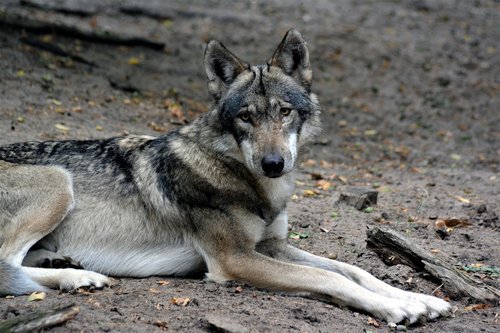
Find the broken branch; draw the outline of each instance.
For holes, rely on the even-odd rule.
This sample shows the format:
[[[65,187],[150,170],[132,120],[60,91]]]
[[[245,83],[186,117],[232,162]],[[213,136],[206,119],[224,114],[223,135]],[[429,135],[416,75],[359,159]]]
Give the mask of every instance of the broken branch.
[[[376,227],[367,231],[367,244],[388,264],[397,264],[402,263],[411,267],[417,270],[424,271],[443,282],[444,288],[453,299],[457,299],[461,297],[470,297],[478,301],[492,303],[498,302],[500,295],[500,290],[476,280],[455,268],[451,258],[446,261],[430,254],[419,246],[414,244],[407,239],[390,229]]]

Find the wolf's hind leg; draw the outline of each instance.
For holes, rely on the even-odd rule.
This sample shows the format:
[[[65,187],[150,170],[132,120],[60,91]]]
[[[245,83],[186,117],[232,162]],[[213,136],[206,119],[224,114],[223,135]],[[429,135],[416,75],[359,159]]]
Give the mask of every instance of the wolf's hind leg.
[[[73,206],[73,190],[69,174],[61,168],[44,166],[29,166],[12,164],[0,161],[0,226],[1,236],[0,259],[13,266],[20,266],[27,252],[35,243],[55,229]]]
[[[43,249],[36,250],[30,250],[25,257],[22,264],[23,266],[32,267],[51,268],[55,268],[59,269],[66,268],[82,269],[84,268],[81,263],[69,257],[60,255],[56,252],[51,251]]]
[[[23,294],[49,287],[65,289],[72,289],[82,286],[90,286],[101,287],[109,283],[108,278],[100,274],[71,268],[61,269],[22,267],[21,265],[29,249],[42,238],[54,230],[65,217],[73,205],[73,191],[70,176],[66,171],[57,167],[18,165],[0,161],[0,294]]]
[[[95,272],[70,268],[60,269],[29,267],[21,267],[21,271],[28,276],[29,276],[32,281],[49,288],[65,290],[73,290],[82,287],[90,287],[101,288],[108,285],[112,285],[110,279],[106,276]]]

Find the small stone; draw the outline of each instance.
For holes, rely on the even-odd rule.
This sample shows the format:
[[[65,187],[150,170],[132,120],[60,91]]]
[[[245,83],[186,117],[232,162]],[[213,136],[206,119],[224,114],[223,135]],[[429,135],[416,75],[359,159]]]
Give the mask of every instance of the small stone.
[[[354,207],[360,211],[377,204],[378,195],[378,191],[374,190],[370,188],[361,187],[357,187],[349,186],[351,187],[346,187],[342,190],[339,198],[337,203],[344,203]]]
[[[337,255],[336,253],[329,253],[327,256],[327,258],[332,260],[336,260],[338,256]]]
[[[240,323],[234,319],[223,315],[213,314],[213,313],[206,316],[206,320],[209,324],[212,330],[215,330],[219,332],[233,333],[240,332],[249,332],[249,328],[244,326]]]
[[[478,214],[482,214],[486,212],[487,210],[486,205],[482,204],[476,208],[478,209],[476,210]]]

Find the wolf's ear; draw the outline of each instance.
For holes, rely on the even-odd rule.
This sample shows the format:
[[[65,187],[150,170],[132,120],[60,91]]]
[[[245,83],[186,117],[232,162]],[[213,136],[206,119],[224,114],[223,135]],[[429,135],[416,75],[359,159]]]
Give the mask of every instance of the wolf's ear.
[[[204,63],[208,81],[208,88],[209,92],[216,100],[220,99],[221,95],[240,73],[248,68],[248,64],[246,64],[241,61],[218,41],[213,40],[208,43],[206,49]]]
[[[306,43],[299,31],[291,28],[286,34],[274,53],[272,57],[268,62],[269,65],[279,67],[287,74],[298,80],[305,88],[309,90],[312,80],[312,73],[309,59],[309,55]]]

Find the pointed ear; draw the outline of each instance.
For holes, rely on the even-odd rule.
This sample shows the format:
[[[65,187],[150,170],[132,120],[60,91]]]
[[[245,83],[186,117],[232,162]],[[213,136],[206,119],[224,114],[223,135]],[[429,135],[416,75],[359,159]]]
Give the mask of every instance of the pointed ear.
[[[209,92],[216,100],[220,99],[223,93],[239,74],[248,68],[248,64],[246,64],[241,61],[218,41],[213,40],[208,43],[206,49],[204,63],[208,81],[208,88]]]
[[[299,31],[291,29],[286,34],[271,58],[268,62],[269,65],[281,68],[286,74],[291,76],[298,80],[305,88],[309,90],[312,80],[312,73],[309,59],[309,55],[306,43]]]

